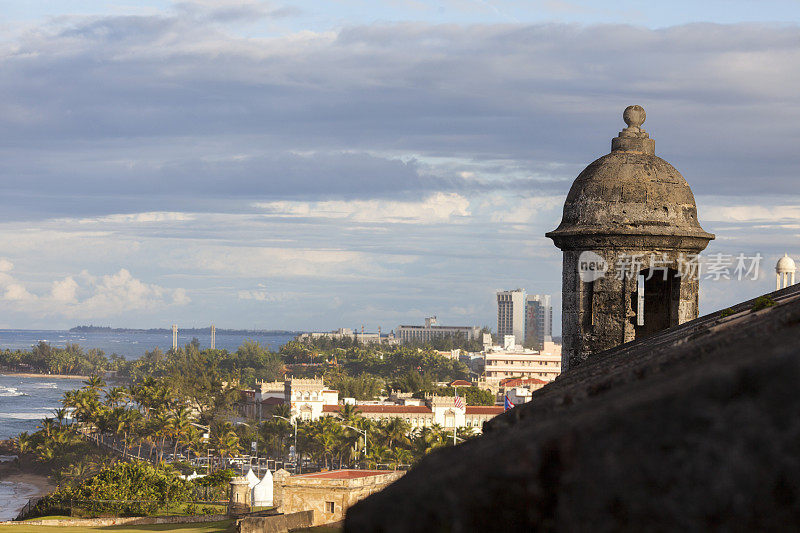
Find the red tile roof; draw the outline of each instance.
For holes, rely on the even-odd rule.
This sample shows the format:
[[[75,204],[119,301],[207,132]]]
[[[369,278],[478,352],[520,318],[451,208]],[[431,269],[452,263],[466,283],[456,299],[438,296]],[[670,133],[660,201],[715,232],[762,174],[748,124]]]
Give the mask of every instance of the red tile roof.
[[[535,378],[507,378],[500,381],[500,385],[503,386],[510,387],[519,386],[527,384],[546,384],[550,382],[543,380]]]
[[[493,415],[501,414],[504,410],[504,406],[466,406],[466,415],[489,414],[495,414]]]
[[[268,397],[270,398],[266,398],[261,401],[262,405],[280,405],[285,403],[285,402],[284,398],[272,397]]]
[[[291,477],[296,478],[300,477],[307,478],[339,479],[353,479],[373,476],[392,473],[392,471],[370,470],[354,470],[344,469],[342,470],[336,470],[325,472],[321,472],[306,474],[302,474]]]
[[[450,385],[451,387],[462,386],[471,386],[471,383],[467,381],[463,380],[454,380]]]
[[[429,414],[432,413],[431,409],[426,406],[392,405],[356,405],[355,408],[362,413],[374,413],[397,414],[425,413]],[[343,405],[323,405],[323,412],[332,413],[337,413],[342,409]]]

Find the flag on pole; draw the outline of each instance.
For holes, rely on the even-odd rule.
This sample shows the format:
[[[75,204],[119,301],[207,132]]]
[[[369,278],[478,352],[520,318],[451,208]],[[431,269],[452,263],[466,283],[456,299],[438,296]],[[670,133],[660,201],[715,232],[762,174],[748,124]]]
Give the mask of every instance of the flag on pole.
[[[455,390],[455,397],[454,404],[456,408],[459,408],[465,410],[465,405],[463,399],[458,395],[457,388]]]
[[[504,411],[506,411],[514,407],[516,407],[515,406],[508,397],[506,394],[504,402]]]

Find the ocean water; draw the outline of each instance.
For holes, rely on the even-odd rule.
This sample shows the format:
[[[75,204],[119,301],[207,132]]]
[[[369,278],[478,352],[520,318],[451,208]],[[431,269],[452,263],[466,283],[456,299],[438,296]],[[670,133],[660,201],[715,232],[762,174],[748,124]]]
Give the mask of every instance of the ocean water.
[[[134,359],[157,347],[166,352],[172,345],[172,333],[145,333],[75,332],[60,330],[0,330],[0,349],[27,349],[43,340],[54,346],[63,347],[68,343],[78,344],[85,349],[97,348],[103,350],[108,355],[115,353],[128,359]],[[295,335],[285,334],[260,334],[238,335],[216,332],[216,348],[234,351],[246,340],[253,340],[272,350],[276,350],[285,343],[293,339]],[[179,328],[178,335],[178,345],[182,346],[190,342],[196,335],[202,348],[210,348],[210,336],[204,336],[181,333]]]
[[[0,440],[13,437],[24,431],[32,432],[37,430],[41,420],[48,416],[52,417],[53,410],[61,406],[61,399],[64,392],[84,386],[81,379],[48,379],[45,375],[41,378],[25,377],[0,374]]]
[[[25,431],[31,432],[36,430],[42,418],[52,415],[52,411],[60,406],[63,392],[84,386],[80,379],[57,379],[46,376],[36,377],[23,377],[0,374],[0,439],[6,439]],[[42,339],[54,346],[62,347],[67,343],[78,343],[83,349],[100,348],[108,355],[115,353],[129,359],[136,359],[146,351],[158,347],[165,351],[171,348],[171,334],[121,333],[74,333],[67,331],[39,330],[0,330],[0,349],[28,349]],[[258,335],[233,335],[216,333],[216,347],[234,352],[246,339],[254,340],[273,351],[293,339],[293,335],[262,334]],[[179,331],[179,346],[190,342],[193,338],[187,335],[181,336]],[[198,338],[202,347],[210,346],[210,339]]]
[[[0,481],[0,521],[13,520],[29,499],[39,495],[39,489],[32,485],[26,483],[22,483],[5,481]]]
[[[53,410],[60,407],[64,392],[84,386],[81,379],[58,379],[47,376],[27,377],[0,374],[0,439],[12,438],[24,431],[35,432],[44,417],[53,416]],[[96,348],[103,350],[108,355],[115,353],[129,359],[135,359],[158,346],[163,352],[171,348],[171,334],[127,333],[75,333],[67,331],[41,330],[0,330],[0,349],[27,349],[43,340],[54,346],[62,347],[68,343],[76,343],[85,349]],[[0,481],[0,521],[13,519],[30,498],[38,495],[39,491],[34,486],[24,483]],[[218,332],[216,336],[216,348],[234,351],[247,339],[253,340],[272,350],[276,350],[285,343],[293,339],[293,335],[258,334],[250,335],[238,335],[222,334]],[[193,335],[179,335],[179,345],[191,342]],[[210,338],[198,337],[202,347],[210,346]]]

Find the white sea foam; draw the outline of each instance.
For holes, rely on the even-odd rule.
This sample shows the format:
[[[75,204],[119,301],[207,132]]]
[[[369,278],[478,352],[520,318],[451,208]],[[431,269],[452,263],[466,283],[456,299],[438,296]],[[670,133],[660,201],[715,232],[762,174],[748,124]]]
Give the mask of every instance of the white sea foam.
[[[11,397],[28,396],[28,394],[21,392],[15,387],[4,387],[0,386],[0,397]]]
[[[29,498],[33,497],[41,492],[34,486],[27,483],[21,483],[4,481],[0,481],[0,520],[13,520]]]
[[[4,419],[25,420],[40,420],[44,418],[43,413],[39,412],[15,412],[13,413],[0,413],[0,418]]]
[[[52,383],[47,382],[43,383],[39,383],[34,385],[33,387],[39,389],[46,389],[44,388],[50,389],[54,389],[58,388],[57,383]]]

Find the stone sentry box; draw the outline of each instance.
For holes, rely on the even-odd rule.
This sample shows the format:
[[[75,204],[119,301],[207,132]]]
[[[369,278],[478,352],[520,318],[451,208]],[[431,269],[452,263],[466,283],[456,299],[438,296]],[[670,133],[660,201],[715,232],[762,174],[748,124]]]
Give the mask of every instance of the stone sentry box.
[[[563,252],[562,297],[562,331],[563,341],[562,372],[572,368],[593,354],[697,318],[699,284],[697,276],[676,275],[686,269],[679,265],[705,249],[714,235],[704,231],[699,224],[694,196],[686,180],[672,165],[655,155],[655,143],[642,128],[646,115],[642,106],[628,106],[622,115],[627,126],[613,139],[611,152],[590,164],[575,180],[566,199],[561,223],[556,230],[546,234]],[[610,268],[607,273],[592,280],[579,275],[579,261],[590,251]],[[627,263],[635,256],[637,268],[618,276],[617,265]],[[642,285],[645,293],[639,302]]]

